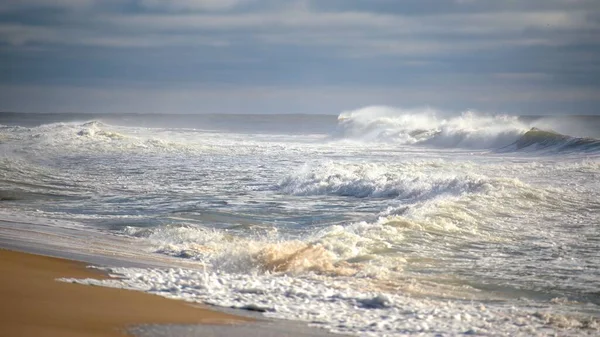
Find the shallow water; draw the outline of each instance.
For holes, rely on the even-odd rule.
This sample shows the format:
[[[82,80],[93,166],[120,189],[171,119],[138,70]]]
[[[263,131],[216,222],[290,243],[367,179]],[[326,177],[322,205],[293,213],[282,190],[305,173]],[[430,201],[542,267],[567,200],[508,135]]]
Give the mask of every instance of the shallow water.
[[[47,223],[44,232],[65,227],[84,243],[90,230],[107,240],[125,238],[135,243],[116,252],[128,256],[176,257],[193,265],[187,269],[114,268],[125,279],[102,282],[108,286],[130,287],[169,296],[224,306],[264,311],[267,316],[306,321],[332,331],[376,335],[434,334],[542,335],[556,333],[568,335],[597,334],[600,306],[600,148],[594,145],[599,117],[523,118],[465,113],[453,116],[434,111],[408,111],[390,108],[373,107],[332,116],[43,115],[2,115],[0,121],[0,218],[21,217]],[[530,128],[535,127],[554,132],[547,135]]]

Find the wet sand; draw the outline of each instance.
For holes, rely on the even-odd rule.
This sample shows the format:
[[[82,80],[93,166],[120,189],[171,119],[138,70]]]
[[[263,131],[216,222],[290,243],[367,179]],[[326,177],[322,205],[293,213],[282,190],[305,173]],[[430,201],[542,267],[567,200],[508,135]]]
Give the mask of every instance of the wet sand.
[[[140,292],[75,284],[56,281],[57,278],[108,278],[102,272],[87,268],[85,263],[0,249],[0,336],[17,336],[64,337],[79,336],[88,337],[128,336],[125,328],[147,324],[231,324],[249,322],[250,318],[236,316],[207,309],[203,307]]]

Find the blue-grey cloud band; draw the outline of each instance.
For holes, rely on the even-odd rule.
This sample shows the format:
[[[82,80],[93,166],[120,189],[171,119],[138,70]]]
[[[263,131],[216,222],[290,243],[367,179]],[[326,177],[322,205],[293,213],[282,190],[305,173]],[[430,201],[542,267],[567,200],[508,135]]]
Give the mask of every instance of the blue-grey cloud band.
[[[37,111],[143,112],[160,108],[167,112],[298,113],[337,113],[341,110],[369,104],[410,105],[430,104],[452,109],[476,108],[515,113],[596,113],[600,95],[600,4],[592,0],[480,1],[476,0],[432,1],[339,1],[182,0],[162,1],[150,0],[128,1],[63,0],[50,3],[39,0],[25,0],[0,3],[0,83],[2,87],[0,110]],[[107,96],[112,104],[101,104]],[[301,106],[288,106],[297,100]]]

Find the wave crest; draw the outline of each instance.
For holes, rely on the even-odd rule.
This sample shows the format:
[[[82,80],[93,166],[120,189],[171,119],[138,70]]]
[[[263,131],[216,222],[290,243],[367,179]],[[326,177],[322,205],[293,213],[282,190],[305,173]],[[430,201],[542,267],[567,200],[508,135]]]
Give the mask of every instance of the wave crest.
[[[574,151],[596,151],[600,150],[600,140],[592,138],[582,138],[565,135],[552,131],[543,130],[533,127],[512,144],[502,150],[532,150],[534,151],[547,150],[559,152]]]
[[[332,162],[312,167],[306,167],[299,172],[286,177],[277,185],[277,189],[286,194],[306,196],[307,195],[332,195],[363,198],[368,197],[410,199],[426,199],[445,194],[458,194],[477,191],[485,187],[487,183],[483,178],[473,175],[463,175],[447,174],[438,172],[424,173],[419,165],[408,164],[402,167],[391,167],[387,165],[367,164],[353,164]]]
[[[120,133],[107,130],[105,130],[107,126],[101,122],[97,121],[91,121],[81,125],[82,129],[76,133],[79,136],[95,137],[98,136],[114,139],[124,139],[128,137]]]
[[[457,116],[447,116],[438,110],[424,109],[408,110],[382,106],[372,106],[357,110],[344,112],[338,116],[338,128],[335,137],[361,141],[392,142],[403,144],[422,144],[440,147],[449,147],[483,149],[494,148],[508,145],[515,141],[529,128],[515,116],[481,114],[473,111],[467,111]]]
[[[61,154],[94,153],[141,152],[150,153],[194,152],[205,147],[200,143],[189,142],[184,138],[170,138],[171,133],[164,129],[150,129],[144,128],[124,127],[106,124],[100,121],[94,120],[87,122],[66,122],[46,124],[32,128],[16,127],[0,129],[0,143],[19,143],[20,152],[26,153],[31,152],[57,153]]]

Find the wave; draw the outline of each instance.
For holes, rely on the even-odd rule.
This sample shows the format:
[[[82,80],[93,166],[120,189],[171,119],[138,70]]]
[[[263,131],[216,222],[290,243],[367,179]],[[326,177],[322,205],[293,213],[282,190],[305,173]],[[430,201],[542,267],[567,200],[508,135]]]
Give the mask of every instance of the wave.
[[[95,153],[142,152],[149,153],[182,152],[186,153],[199,151],[204,146],[195,142],[189,142],[185,136],[181,137],[165,129],[153,129],[130,127],[125,127],[110,125],[97,120],[85,122],[63,122],[46,124],[30,128],[24,127],[13,127],[0,129],[0,144],[5,145],[19,144],[18,151],[25,154],[30,153],[50,153],[57,152],[61,154],[71,154],[76,155],[82,153],[91,154]]]
[[[324,274],[349,275],[358,272],[349,267],[344,258],[353,257],[357,250],[346,246],[348,243],[342,242],[335,244],[346,249],[333,250],[317,233],[318,238],[308,238],[293,240],[286,240],[279,235],[276,230],[254,236],[239,236],[220,230],[182,224],[184,225],[168,225],[151,228],[125,227],[120,233],[124,235],[147,239],[154,245],[158,253],[200,261],[206,265],[218,270],[227,272],[251,274],[256,273],[285,273],[296,274],[310,272],[315,272]]]
[[[249,274],[256,273],[282,273],[301,274],[312,273],[343,276],[358,275],[378,277],[379,273],[385,274],[402,268],[404,252],[410,251],[413,257],[429,258],[448,249],[448,245],[458,244],[471,240],[499,240],[505,227],[507,237],[514,231],[513,219],[536,210],[536,212],[555,211],[565,205],[558,199],[563,194],[559,191],[537,188],[512,178],[497,178],[468,174],[455,180],[442,176],[426,179],[429,175],[427,171],[416,181],[414,189],[418,191],[410,200],[371,200],[376,205],[373,212],[363,213],[350,221],[332,222],[309,231],[304,228],[294,229],[265,225],[250,231],[238,231],[235,227],[225,228],[207,228],[202,223],[189,219],[182,223],[143,228],[137,227],[125,227],[119,233],[151,241],[155,252],[167,255],[196,260],[219,271]],[[355,170],[356,166],[333,165],[333,169],[316,168],[316,170]],[[380,170],[379,178],[396,173]],[[393,179],[399,185],[411,179]],[[361,169],[368,173],[370,165]],[[418,166],[414,166],[414,173],[418,173]],[[319,193],[327,191],[313,190]]]
[[[458,116],[444,116],[445,114],[437,110],[427,109],[408,110],[382,106],[372,106],[361,109],[341,113],[338,118],[338,128],[335,134],[336,138],[364,141],[391,142],[402,144],[420,144],[451,148],[465,148],[484,149],[495,148],[508,145],[515,141],[530,128],[515,116],[497,115],[486,115],[471,111],[464,112]]]
[[[446,194],[458,194],[477,191],[485,188],[487,181],[479,176],[465,174],[459,175],[448,173],[433,172],[425,173],[422,163],[408,163],[399,167],[380,164],[357,164],[331,162],[312,167],[308,166],[296,173],[286,176],[276,187],[281,193],[304,196],[317,195],[331,195],[361,198],[369,197],[382,198],[413,199],[427,199]]]
[[[582,138],[569,136],[552,131],[543,130],[533,127],[512,144],[499,150],[504,151],[540,151],[563,152],[581,152],[600,151],[600,140],[592,138]]]
[[[105,137],[113,139],[124,139],[128,137],[126,135],[117,132],[106,130],[107,127],[108,126],[99,121],[91,121],[81,125],[81,129],[77,133],[78,136],[84,136],[91,137],[98,136]]]
[[[481,191],[456,195],[445,194],[426,200],[420,200],[408,205],[401,203],[383,210],[372,220],[338,224],[330,224],[309,232],[289,232],[284,229],[266,226],[250,233],[226,229],[209,228],[193,223],[170,224],[153,227],[127,227],[117,230],[121,234],[149,241],[155,252],[162,254],[195,260],[221,272],[248,274],[280,273],[287,274],[302,274],[313,273],[332,276],[347,276],[352,275],[377,279],[384,278],[392,272],[400,272],[407,263],[404,252],[410,251],[413,257],[431,258],[451,245],[474,240],[499,240],[503,238],[493,236],[488,228],[494,226],[496,232],[503,233],[498,227],[507,227],[507,237],[513,230],[510,217],[499,217],[510,209],[512,216],[517,216],[523,212],[552,210],[555,203],[552,191],[534,188],[515,179],[490,179],[489,187]]]
[[[383,142],[407,145],[423,145],[441,148],[457,148],[508,151],[528,151],[551,150],[556,152],[571,151],[600,151],[600,139],[570,136],[546,129],[553,127],[552,120],[548,119],[522,118],[515,116],[483,114],[469,110],[458,115],[450,115],[441,111],[432,109],[415,109],[411,110],[382,106],[371,106],[356,110],[344,112],[339,115],[337,128],[333,138],[367,142]],[[553,121],[559,129],[565,129],[565,123],[572,124],[568,129],[572,132],[577,131],[577,121],[569,122],[564,118]],[[541,122],[543,129],[534,126]]]

